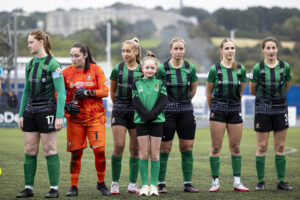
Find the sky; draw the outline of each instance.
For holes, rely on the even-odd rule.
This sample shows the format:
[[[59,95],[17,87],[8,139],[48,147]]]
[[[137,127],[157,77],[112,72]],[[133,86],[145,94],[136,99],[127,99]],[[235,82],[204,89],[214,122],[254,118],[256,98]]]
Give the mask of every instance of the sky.
[[[17,8],[21,8],[27,12],[32,12],[37,11],[44,12],[56,10],[58,8],[62,8],[66,10],[73,8],[77,8],[81,9],[88,8],[102,8],[110,5],[116,2],[119,2],[131,4],[148,8],[153,8],[157,6],[161,6],[165,9],[175,8],[179,8],[180,0],[9,0],[5,2],[7,3],[2,3],[0,7],[0,11],[11,11]],[[259,6],[270,8],[275,6],[285,8],[296,8],[300,9],[300,0],[182,0],[184,5],[187,6],[205,9],[210,12],[214,12],[216,10],[220,8],[235,9],[247,9],[248,7]]]

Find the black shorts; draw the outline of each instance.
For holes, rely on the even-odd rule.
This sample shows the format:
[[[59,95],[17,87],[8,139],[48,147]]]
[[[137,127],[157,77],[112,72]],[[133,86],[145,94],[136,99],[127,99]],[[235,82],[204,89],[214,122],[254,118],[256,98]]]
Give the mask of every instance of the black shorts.
[[[147,135],[155,137],[162,137],[163,135],[163,123],[150,123],[148,124],[136,124],[137,128],[136,129],[137,136],[145,136]]]
[[[191,111],[177,112],[165,112],[165,116],[166,120],[163,127],[163,134],[162,141],[169,141],[173,140],[176,131],[180,139],[193,140],[195,136],[196,124],[195,117],[192,109]]]
[[[212,112],[211,111],[209,120],[211,121],[215,121],[224,123],[229,124],[238,124],[243,122],[242,116],[241,112]]]
[[[289,128],[288,118],[288,114],[281,114],[271,115],[261,114],[257,114],[255,115],[254,126],[254,130],[258,132],[279,131]]]
[[[122,112],[117,112],[113,111],[112,113],[111,122],[111,126],[112,126],[118,125],[126,127],[128,129],[136,129],[136,126],[133,121],[134,121],[134,111],[130,112],[126,111]]]
[[[26,132],[31,132],[48,133],[56,131],[55,127],[56,111],[56,110],[49,111],[37,113],[29,112],[25,110],[24,112],[23,119],[23,131]]]

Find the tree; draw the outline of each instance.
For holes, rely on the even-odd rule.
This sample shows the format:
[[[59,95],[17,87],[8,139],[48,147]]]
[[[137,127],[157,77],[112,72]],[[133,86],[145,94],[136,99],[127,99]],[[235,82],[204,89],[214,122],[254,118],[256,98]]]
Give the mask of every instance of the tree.
[[[291,39],[298,41],[300,41],[300,18],[296,16],[295,16],[293,17],[292,17],[286,20],[284,24],[283,25],[283,29],[282,33],[283,32],[288,35],[289,35]]]
[[[183,7],[180,12],[181,15],[189,17],[192,16],[196,16],[199,23],[203,21],[204,19],[208,19],[212,18],[212,17],[210,13],[203,9],[199,9],[192,7]]]

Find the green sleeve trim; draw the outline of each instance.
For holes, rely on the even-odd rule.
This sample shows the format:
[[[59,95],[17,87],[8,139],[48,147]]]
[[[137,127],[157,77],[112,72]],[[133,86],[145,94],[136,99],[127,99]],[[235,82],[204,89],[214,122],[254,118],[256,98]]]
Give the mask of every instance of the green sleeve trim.
[[[23,117],[24,112],[25,108],[26,105],[29,97],[30,92],[30,88],[29,83],[27,77],[25,79],[24,89],[21,100],[19,113],[19,117]]]
[[[56,77],[58,78],[53,79],[54,85],[57,95],[57,103],[56,118],[63,118],[64,113],[65,101],[66,96],[65,95],[65,90],[64,79],[61,75],[61,77]]]

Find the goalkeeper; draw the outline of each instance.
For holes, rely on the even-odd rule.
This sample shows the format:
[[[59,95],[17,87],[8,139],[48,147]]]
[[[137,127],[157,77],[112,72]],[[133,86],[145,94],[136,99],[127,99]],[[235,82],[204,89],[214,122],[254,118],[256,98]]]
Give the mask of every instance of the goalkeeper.
[[[63,73],[67,94],[65,110],[65,116],[67,119],[67,151],[71,152],[70,172],[71,174],[71,189],[65,196],[72,197],[78,195],[78,181],[80,172],[83,149],[87,147],[87,142],[86,138],[88,138],[90,147],[92,148],[95,156],[95,166],[98,178],[97,189],[105,196],[111,196],[104,182],[105,171],[106,167],[105,150],[105,111],[102,99],[103,98],[108,96],[108,88],[104,83],[106,79],[102,69],[95,64],[89,49],[85,44],[77,43],[72,46],[71,51],[71,57],[72,65],[62,71]]]

